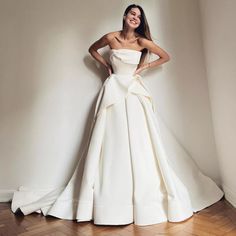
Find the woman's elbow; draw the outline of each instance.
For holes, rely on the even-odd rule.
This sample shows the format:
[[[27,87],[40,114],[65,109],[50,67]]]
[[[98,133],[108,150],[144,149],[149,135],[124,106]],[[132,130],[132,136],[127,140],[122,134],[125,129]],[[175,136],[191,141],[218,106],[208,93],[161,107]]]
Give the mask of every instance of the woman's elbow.
[[[93,52],[92,51],[92,47],[89,47],[88,50],[89,53]]]
[[[90,53],[96,50],[94,48],[92,44],[88,49],[88,52]]]
[[[166,58],[164,59],[167,63],[167,61],[170,61],[170,57],[171,56],[167,55],[163,58]]]

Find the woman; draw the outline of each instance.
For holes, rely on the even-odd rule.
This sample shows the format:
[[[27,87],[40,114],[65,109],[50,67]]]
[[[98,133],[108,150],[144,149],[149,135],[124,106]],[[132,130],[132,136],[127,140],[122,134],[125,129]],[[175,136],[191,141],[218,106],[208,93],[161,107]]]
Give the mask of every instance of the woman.
[[[135,73],[139,73],[144,70],[148,68],[155,67],[164,63],[170,60],[169,55],[152,41],[148,24],[145,14],[142,8],[138,5],[132,4],[126,8],[123,18],[123,29],[120,31],[108,33],[102,37],[92,45],[90,46],[89,51],[94,58],[106,67],[110,76],[112,72],[112,66],[96,51],[100,48],[108,45],[112,48],[128,48],[139,51],[142,51],[142,56],[139,64]],[[157,60],[150,63],[144,64],[144,60],[148,50],[149,51],[157,55],[161,58]]]
[[[94,224],[113,225],[120,225],[133,223],[137,225],[149,225],[167,221],[178,222],[189,218],[196,212],[220,200],[224,194],[218,186],[208,177],[203,174],[195,163],[171,133],[155,109],[151,95],[143,83],[139,73],[145,69],[157,66],[169,60],[169,55],[151,40],[148,24],[143,10],[140,6],[132,4],[125,11],[123,21],[123,30],[106,34],[89,47],[89,51],[93,57],[107,68],[109,74],[102,86],[97,99],[93,122],[85,155],[79,161],[72,177],[67,185],[47,193],[33,193],[24,188],[14,193],[12,208],[13,213],[21,210],[26,216],[34,211],[64,219],[74,219],[79,222],[93,220]],[[105,46],[110,46],[110,51],[109,63],[96,51]],[[145,59],[148,52],[157,54],[160,58],[154,61],[145,63]],[[83,165],[81,161],[85,161]]]

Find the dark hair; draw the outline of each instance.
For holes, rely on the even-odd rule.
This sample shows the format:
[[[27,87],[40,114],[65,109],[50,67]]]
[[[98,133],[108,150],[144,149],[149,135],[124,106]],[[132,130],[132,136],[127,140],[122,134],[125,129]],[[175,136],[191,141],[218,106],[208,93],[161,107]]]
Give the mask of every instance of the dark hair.
[[[126,8],[122,17],[126,16],[132,8],[138,8],[140,10],[141,14],[141,19],[139,27],[135,29],[135,33],[136,32],[140,35],[147,39],[152,41],[152,39],[149,26],[147,21],[146,16],[143,9],[140,5],[135,4],[131,4]],[[145,57],[148,52],[148,50],[147,49],[142,49]],[[125,22],[124,18],[123,18],[122,29],[124,29]]]

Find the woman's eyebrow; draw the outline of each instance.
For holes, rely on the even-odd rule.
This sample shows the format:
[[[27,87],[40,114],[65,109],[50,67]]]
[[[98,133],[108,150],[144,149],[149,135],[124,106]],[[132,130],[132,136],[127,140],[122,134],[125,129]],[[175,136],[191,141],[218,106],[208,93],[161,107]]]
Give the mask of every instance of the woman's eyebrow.
[[[136,13],[136,12],[131,10],[132,13]],[[137,16],[141,16],[141,14],[140,14]]]

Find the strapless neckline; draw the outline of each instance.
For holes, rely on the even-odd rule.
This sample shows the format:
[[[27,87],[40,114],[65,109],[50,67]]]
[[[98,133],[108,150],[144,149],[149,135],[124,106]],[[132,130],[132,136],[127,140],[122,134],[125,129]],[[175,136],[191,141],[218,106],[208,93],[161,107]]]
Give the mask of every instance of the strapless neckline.
[[[134,49],[122,48],[118,48],[120,49],[109,49],[112,51],[120,51],[124,50],[131,51],[139,53],[143,53],[142,52]]]

